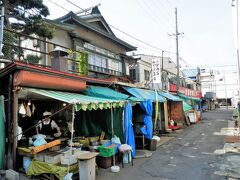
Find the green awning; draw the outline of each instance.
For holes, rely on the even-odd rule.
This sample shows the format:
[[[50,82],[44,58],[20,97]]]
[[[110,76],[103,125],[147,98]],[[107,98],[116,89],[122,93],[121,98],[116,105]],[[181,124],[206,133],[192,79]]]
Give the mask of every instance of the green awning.
[[[166,92],[159,92],[160,95],[172,101],[184,101],[182,99],[177,96],[171,94]]]
[[[190,105],[184,101],[183,102],[183,108],[184,112],[188,111],[193,109],[191,105]]]
[[[155,91],[151,90],[137,88],[131,87],[123,87],[125,90],[134,96],[139,99],[146,100],[150,100],[154,102],[156,102],[156,95]],[[158,94],[157,93],[158,102],[165,102],[166,100],[165,98]]]
[[[84,95],[78,93],[74,93],[58,91],[49,90],[39,89],[29,88],[25,88],[23,89],[33,93],[47,97],[61,101],[72,104],[76,104],[76,111],[82,110],[86,111],[87,110],[106,109],[110,108],[112,103],[113,108],[114,107],[122,107],[124,103],[124,101],[122,100],[116,100],[104,98],[95,97]]]
[[[181,98],[183,98],[183,100],[188,100],[199,101],[203,101],[199,98],[191,97],[192,96],[187,96],[183,94],[178,93],[180,94],[177,95]]]
[[[119,100],[124,100],[139,101],[138,99],[132,96],[127,95],[114,90],[107,87],[93,86],[88,86],[88,87],[83,93],[89,96],[104,98]]]

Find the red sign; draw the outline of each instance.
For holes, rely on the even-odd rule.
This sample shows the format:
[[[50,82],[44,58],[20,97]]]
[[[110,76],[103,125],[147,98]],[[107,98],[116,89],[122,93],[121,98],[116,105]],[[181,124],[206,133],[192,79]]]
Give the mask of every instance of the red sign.
[[[179,87],[178,93],[179,92],[187,96],[195,97],[200,98],[202,98],[202,92],[199,90],[194,90],[190,89],[180,86]],[[169,83],[169,91],[172,92],[177,92],[176,84]]]

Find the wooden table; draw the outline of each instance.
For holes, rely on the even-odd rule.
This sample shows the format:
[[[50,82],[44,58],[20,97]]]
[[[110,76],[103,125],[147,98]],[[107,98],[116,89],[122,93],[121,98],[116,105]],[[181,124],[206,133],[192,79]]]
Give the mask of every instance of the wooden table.
[[[79,173],[79,178],[85,180],[95,180],[95,171],[96,157],[99,153],[94,152],[90,152],[88,153],[84,153],[79,155],[78,157]]]

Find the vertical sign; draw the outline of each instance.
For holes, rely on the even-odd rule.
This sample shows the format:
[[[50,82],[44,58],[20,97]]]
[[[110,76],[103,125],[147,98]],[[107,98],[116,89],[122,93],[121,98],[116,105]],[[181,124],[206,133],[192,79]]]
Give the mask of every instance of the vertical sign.
[[[153,59],[152,62],[152,77],[153,83],[161,83],[161,77],[160,73],[161,75],[160,70],[160,59]]]

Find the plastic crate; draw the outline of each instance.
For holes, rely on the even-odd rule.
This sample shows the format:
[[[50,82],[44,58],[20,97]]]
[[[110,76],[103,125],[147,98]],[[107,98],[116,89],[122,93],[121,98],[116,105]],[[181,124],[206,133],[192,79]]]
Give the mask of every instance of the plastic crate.
[[[118,150],[118,148],[120,145],[121,144],[117,144],[109,142],[109,143],[104,144],[103,146],[99,146],[98,148],[100,155],[101,155],[105,157],[109,157],[114,155],[117,154]]]

